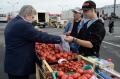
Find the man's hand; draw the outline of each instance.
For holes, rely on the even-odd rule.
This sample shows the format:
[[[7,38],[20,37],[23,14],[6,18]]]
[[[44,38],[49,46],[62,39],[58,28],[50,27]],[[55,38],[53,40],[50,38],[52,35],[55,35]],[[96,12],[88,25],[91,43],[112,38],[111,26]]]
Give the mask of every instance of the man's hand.
[[[38,29],[38,31],[45,32],[43,29]]]
[[[73,37],[71,36],[64,36],[64,40],[68,42],[72,42],[73,41]]]
[[[65,35],[69,36],[71,33],[71,31],[68,31]]]
[[[45,32],[43,29],[37,28],[39,29],[35,29],[38,31]]]

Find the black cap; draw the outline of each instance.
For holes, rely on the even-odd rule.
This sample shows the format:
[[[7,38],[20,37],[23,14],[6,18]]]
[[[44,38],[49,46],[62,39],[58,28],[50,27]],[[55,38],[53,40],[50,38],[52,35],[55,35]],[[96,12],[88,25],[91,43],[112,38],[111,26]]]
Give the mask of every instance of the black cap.
[[[82,7],[82,10],[88,10],[94,8],[92,9],[96,9],[96,5],[95,2],[91,1],[85,1]]]

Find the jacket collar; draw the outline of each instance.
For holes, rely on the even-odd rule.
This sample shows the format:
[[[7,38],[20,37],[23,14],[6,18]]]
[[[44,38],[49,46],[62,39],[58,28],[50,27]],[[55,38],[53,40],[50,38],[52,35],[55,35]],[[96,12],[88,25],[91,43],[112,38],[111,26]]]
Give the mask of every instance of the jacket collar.
[[[17,15],[16,18],[19,19],[24,19],[19,15]]]
[[[21,19],[25,21],[31,23],[25,19],[23,19],[25,18],[19,15],[17,15],[16,18]]]

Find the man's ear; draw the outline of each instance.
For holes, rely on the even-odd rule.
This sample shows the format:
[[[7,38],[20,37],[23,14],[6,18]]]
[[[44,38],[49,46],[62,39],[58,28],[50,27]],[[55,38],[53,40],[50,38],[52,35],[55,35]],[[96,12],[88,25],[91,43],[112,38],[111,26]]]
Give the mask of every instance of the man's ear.
[[[97,12],[96,9],[91,9],[96,13]]]

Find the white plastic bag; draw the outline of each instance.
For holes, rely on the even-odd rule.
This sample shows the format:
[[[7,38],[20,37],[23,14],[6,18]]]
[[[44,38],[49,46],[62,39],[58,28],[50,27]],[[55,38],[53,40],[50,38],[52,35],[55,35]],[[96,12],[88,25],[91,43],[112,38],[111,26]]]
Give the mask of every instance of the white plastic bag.
[[[98,79],[94,74],[90,79]]]
[[[63,36],[61,36],[62,41],[61,45],[63,49],[63,51],[68,52],[70,52],[70,47],[68,42],[64,40]]]

